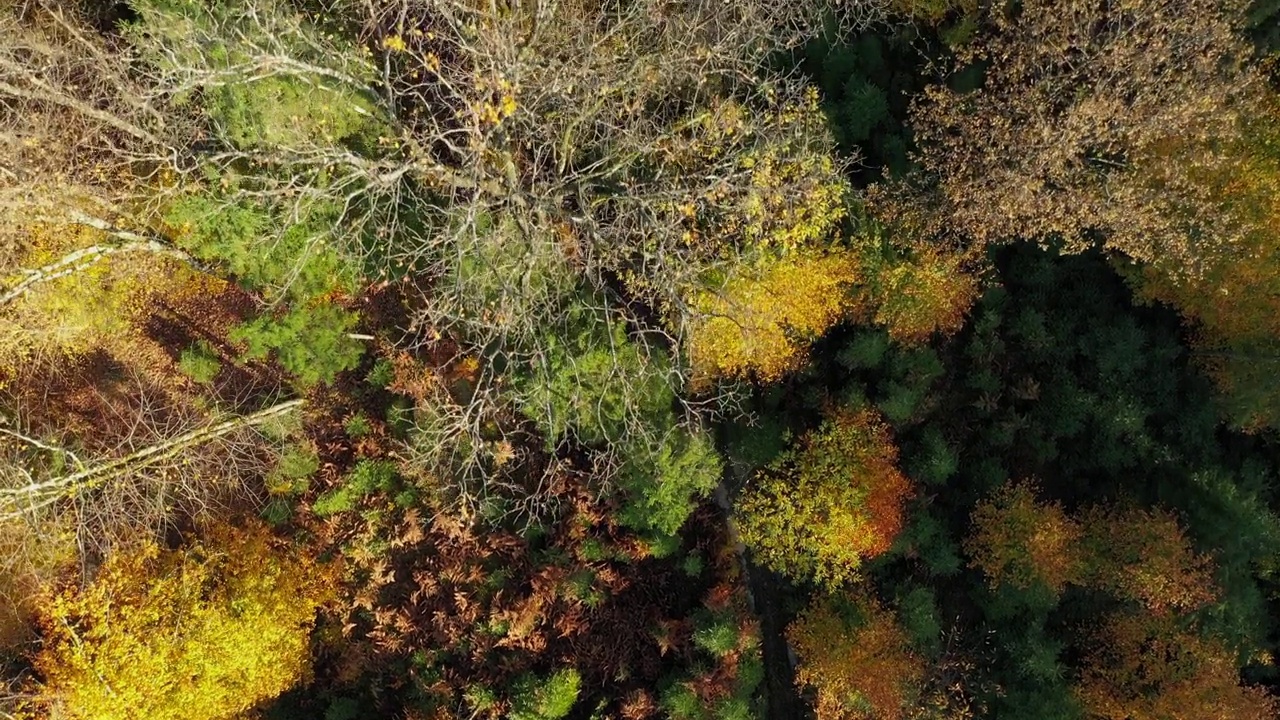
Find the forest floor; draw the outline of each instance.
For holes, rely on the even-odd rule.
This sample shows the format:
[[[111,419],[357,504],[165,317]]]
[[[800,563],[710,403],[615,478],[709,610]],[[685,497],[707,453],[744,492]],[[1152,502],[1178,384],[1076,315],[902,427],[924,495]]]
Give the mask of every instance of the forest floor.
[[[732,507],[728,490],[723,483],[713,492],[712,499],[722,511],[727,533],[731,539],[744,572],[744,579],[750,608],[759,624],[764,670],[764,688],[769,718],[779,720],[801,720],[806,717],[806,705],[798,694],[795,682],[793,655],[784,631],[793,619],[788,611],[784,593],[790,585],[786,579],[751,561],[731,519]]]

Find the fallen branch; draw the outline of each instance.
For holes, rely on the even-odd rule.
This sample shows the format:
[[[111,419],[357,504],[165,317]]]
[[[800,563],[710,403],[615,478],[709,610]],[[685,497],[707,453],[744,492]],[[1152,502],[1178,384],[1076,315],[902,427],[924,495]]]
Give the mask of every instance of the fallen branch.
[[[232,418],[193,430],[111,461],[62,476],[28,484],[21,487],[0,489],[0,521],[19,518],[25,513],[47,506],[58,500],[104,484],[123,475],[135,472],[177,455],[191,448],[227,435],[241,429],[256,426],[289,413],[304,404],[303,398],[281,403],[248,415]]]

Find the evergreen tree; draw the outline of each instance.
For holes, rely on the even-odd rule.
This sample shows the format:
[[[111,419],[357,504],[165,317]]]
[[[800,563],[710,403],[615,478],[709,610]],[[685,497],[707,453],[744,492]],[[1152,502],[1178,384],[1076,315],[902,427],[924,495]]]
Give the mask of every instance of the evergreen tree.
[[[577,701],[581,680],[576,670],[571,668],[557,671],[546,677],[529,676],[517,682],[514,696],[511,700],[510,717],[514,720],[560,720],[568,715]]]

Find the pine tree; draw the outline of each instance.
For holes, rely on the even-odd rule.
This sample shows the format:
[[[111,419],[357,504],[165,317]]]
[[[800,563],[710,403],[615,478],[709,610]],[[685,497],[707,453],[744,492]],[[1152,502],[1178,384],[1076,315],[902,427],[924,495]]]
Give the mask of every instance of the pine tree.
[[[580,674],[575,670],[570,668],[557,671],[546,677],[527,676],[516,683],[516,691],[511,701],[511,708],[509,717],[513,720],[560,720],[568,715],[578,698],[581,681]]]

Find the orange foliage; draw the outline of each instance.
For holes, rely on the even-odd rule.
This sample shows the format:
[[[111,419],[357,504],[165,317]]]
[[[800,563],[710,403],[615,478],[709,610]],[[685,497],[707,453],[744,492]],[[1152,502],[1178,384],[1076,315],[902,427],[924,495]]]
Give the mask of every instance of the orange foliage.
[[[903,503],[913,494],[909,479],[897,468],[897,450],[883,421],[871,410],[837,416],[803,438],[799,448],[786,454],[769,471],[762,473],[739,501],[739,518],[742,537],[761,562],[774,570],[835,585],[854,576],[863,559],[886,552],[903,526]]]
[[[1038,502],[1035,483],[1005,484],[977,506],[972,515],[973,530],[964,547],[971,558],[970,566],[981,569],[993,587],[1006,583],[1023,590],[1041,582],[1057,595],[1069,583],[1077,581],[1082,568],[1078,545],[1082,535],[1079,524],[1068,516],[1059,503]]]
[[[788,628],[787,636],[800,659],[796,674],[797,684],[815,691],[815,710],[818,720],[900,720],[924,678],[923,662],[910,651],[908,637],[892,615],[872,600],[858,601],[854,614],[858,616],[854,624],[847,622],[829,600],[822,600],[811,607]]]
[[[1070,517],[1059,504],[1038,502],[1034,484],[1007,484],[975,508],[972,517],[973,530],[965,545],[972,567],[982,569],[993,587],[1006,583],[1023,589],[1040,582],[1057,594],[1068,584],[1081,584],[1105,590],[1122,599],[1138,603],[1149,612],[1159,616],[1191,612],[1213,602],[1217,597],[1212,558],[1195,552],[1173,513],[1160,509],[1143,509],[1127,503],[1089,509],[1080,520]]]
[[[1077,689],[1077,695],[1091,716],[1113,720],[1269,720],[1280,715],[1280,704],[1260,687],[1240,685],[1235,654],[1217,640],[1207,639],[1170,616],[1122,614],[1105,620],[1086,655],[1084,667]]]
[[[1087,573],[1090,582],[1123,598],[1138,602],[1155,615],[1192,611],[1214,601],[1217,595],[1211,558],[1195,552],[1173,514],[1161,509],[1147,510],[1128,505],[1091,509],[1083,520],[1088,548]]]
[[[325,519],[302,513],[299,518],[315,536],[319,552],[334,552],[344,558],[342,640],[335,639],[336,658],[326,684],[403,688],[403,668],[411,657],[430,657],[430,667],[415,666],[414,704],[428,717],[453,717],[468,699],[468,687],[504,688],[529,672],[537,672],[546,658],[571,658],[586,685],[616,689],[608,715],[645,717],[646,708],[656,705],[653,692],[674,661],[698,652],[688,620],[689,576],[674,562],[636,562],[652,555],[652,541],[618,525],[616,509],[579,475],[549,474],[550,491],[564,504],[545,536],[559,559],[549,564],[516,532],[482,523],[469,523],[435,503],[405,508],[395,505],[393,490],[366,499],[377,512],[336,514]],[[717,580],[702,602],[715,613],[729,613],[743,623],[738,645],[692,686],[695,691],[712,696],[734,687],[743,659],[755,651],[756,631],[750,627],[744,586],[734,578],[738,560],[712,507],[703,507],[688,524],[698,553],[709,562],[703,571]],[[485,708],[470,708],[476,718],[511,718],[507,704],[499,702]],[[401,380],[409,382],[427,372],[424,365],[413,369],[407,359]],[[384,715],[391,717],[399,697],[389,692]],[[319,444],[322,456],[349,452]],[[340,428],[338,416],[324,419]]]

